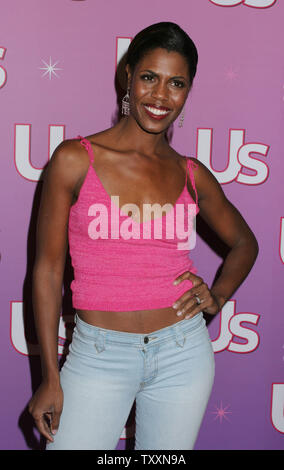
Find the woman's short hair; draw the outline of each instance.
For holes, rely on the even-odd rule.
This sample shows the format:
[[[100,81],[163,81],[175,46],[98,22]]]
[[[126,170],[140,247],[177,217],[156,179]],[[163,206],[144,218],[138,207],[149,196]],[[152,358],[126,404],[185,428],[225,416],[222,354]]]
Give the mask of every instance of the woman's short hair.
[[[134,37],[129,46],[126,57],[126,64],[129,64],[131,71],[133,72],[138,62],[150,51],[156,48],[163,48],[169,51],[174,51],[180,53],[187,61],[189,69],[190,84],[190,88],[196,73],[198,58],[197,48],[192,40],[184,30],[178,25],[172,22],[160,22],[151,25],[142,30]]]

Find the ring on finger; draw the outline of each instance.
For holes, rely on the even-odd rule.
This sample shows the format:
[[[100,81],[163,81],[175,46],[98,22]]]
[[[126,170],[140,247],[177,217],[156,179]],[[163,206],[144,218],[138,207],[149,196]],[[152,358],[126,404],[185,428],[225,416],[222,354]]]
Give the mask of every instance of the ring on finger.
[[[196,294],[195,296],[197,305],[201,304],[202,301],[201,300]]]

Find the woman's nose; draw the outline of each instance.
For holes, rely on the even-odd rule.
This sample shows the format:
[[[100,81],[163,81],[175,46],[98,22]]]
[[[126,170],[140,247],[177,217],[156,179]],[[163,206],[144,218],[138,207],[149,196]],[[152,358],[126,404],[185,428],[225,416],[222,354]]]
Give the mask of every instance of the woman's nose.
[[[168,91],[167,87],[164,83],[160,82],[158,82],[155,86],[152,91],[152,96],[157,99],[163,99],[163,100],[168,98]]]

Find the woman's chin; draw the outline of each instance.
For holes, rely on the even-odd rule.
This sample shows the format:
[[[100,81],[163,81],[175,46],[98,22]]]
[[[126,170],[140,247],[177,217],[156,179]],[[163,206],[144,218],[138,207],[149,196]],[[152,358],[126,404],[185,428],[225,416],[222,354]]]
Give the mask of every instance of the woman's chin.
[[[144,130],[145,132],[153,134],[159,134],[163,132],[166,132],[169,127],[171,123],[158,121],[153,123],[148,120],[136,118],[135,119],[140,128]]]

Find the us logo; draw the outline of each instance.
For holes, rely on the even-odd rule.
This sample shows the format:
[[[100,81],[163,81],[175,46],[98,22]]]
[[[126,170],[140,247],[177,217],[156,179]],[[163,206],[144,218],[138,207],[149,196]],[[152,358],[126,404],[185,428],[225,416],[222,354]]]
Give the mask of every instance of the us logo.
[[[208,0],[212,3],[219,6],[226,7],[230,7],[240,5],[242,4],[249,7],[258,8],[267,8],[273,6],[276,2],[276,0],[214,0]]]

